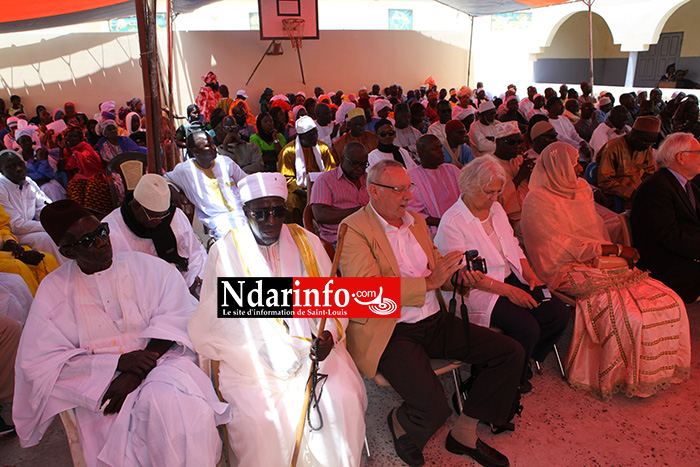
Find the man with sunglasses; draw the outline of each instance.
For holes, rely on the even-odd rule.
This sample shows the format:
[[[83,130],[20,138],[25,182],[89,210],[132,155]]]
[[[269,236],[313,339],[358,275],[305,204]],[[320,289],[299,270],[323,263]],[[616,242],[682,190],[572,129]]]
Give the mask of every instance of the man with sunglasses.
[[[199,290],[206,260],[206,251],[196,236],[188,219],[182,211],[171,204],[171,195],[167,182],[162,176],[154,174],[145,174],[141,179],[132,193],[128,193],[121,207],[113,211],[104,218],[103,222],[108,223],[111,231],[110,238],[114,251],[137,251],[158,257],[172,265],[182,274],[192,295],[199,300]]]
[[[597,155],[598,167],[597,171],[598,185],[602,192],[610,197],[619,196],[622,200],[623,209],[631,208],[631,199],[636,189],[646,177],[654,173],[655,167],[652,147],[658,140],[661,121],[657,117],[647,116],[637,117],[632,129],[628,134],[613,139],[604,146]]]
[[[445,396],[443,387],[431,368],[430,358],[452,358],[467,362],[480,369],[464,408],[447,437],[446,449],[451,452],[470,456],[483,465],[497,467],[509,466],[507,457],[479,440],[476,427],[480,420],[502,426],[510,421],[517,398],[517,387],[525,358],[522,346],[509,337],[475,325],[468,325],[468,334],[461,320],[441,310],[442,288],[453,289],[451,278],[455,277],[466,287],[471,287],[485,277],[482,272],[471,272],[460,266],[464,251],[454,251],[442,257],[432,241],[425,222],[421,216],[406,209],[412,197],[412,183],[407,171],[395,160],[383,160],[370,169],[367,180],[370,204],[342,221],[348,226],[340,259],[342,273],[349,277],[401,277],[401,317],[352,320],[348,326],[347,347],[361,373],[370,378],[380,372],[403,399],[402,405],[388,414],[387,420],[398,456],[410,466],[420,466],[426,463],[421,450],[452,413]]]
[[[13,406],[13,418],[23,448],[37,444],[57,413],[74,409],[87,466],[103,465],[215,465],[221,452],[221,444],[216,427],[232,418],[230,406],[219,401],[208,377],[199,369],[193,347],[187,334],[187,321],[198,304],[188,292],[181,274],[161,260],[145,254],[133,252],[112,253],[108,227],[74,201],[62,200],[45,207],[41,215],[42,225],[70,261],[49,275],[42,283],[33,302],[20,342],[16,363],[16,388]]]
[[[182,192],[195,207],[197,216],[204,226],[208,228],[211,236],[217,239],[222,237],[232,228],[245,223],[237,187],[237,183],[247,175],[232,159],[217,154],[216,146],[211,135],[203,131],[194,131],[187,136],[187,147],[194,157],[177,164],[173,170],[163,175],[170,184],[176,200]]]
[[[338,224],[345,218],[367,204],[370,200],[366,188],[366,170],[368,163],[368,152],[362,144],[357,142],[350,142],[345,147],[340,165],[334,169],[320,175],[314,185],[311,195],[310,203],[314,217],[319,224],[319,237],[336,245]]]
[[[370,151],[368,157],[369,167],[384,159],[392,159],[397,161],[408,169],[418,166],[417,164],[409,152],[409,151],[394,144],[396,137],[396,132],[392,122],[387,119],[382,119],[376,123],[378,145],[376,149]]]
[[[318,237],[294,224],[283,224],[286,211],[285,199],[288,194],[285,178],[280,173],[258,173],[246,177],[239,185],[248,225],[233,230],[211,248],[205,270],[201,304],[189,322],[189,334],[199,354],[220,362],[219,389],[224,398],[234,406],[235,417],[228,426],[228,435],[240,466],[284,466],[290,464],[312,358],[320,360],[319,373],[327,375],[318,407],[323,421],[321,430],[307,431],[302,440],[299,465],[354,467],[360,465],[365,429],[364,415],[367,405],[364,385],[344,345],[347,318],[328,319],[325,331],[318,337],[317,322],[311,318],[217,318],[217,277],[326,277],[330,275],[331,262]]]

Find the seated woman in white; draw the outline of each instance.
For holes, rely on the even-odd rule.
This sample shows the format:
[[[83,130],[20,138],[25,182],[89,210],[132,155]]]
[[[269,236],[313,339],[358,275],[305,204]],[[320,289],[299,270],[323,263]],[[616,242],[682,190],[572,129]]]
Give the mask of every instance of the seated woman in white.
[[[554,297],[549,300],[535,300],[532,290],[544,284],[533,271],[519,246],[503,207],[496,201],[506,181],[506,176],[502,166],[495,157],[488,155],[473,160],[461,169],[458,182],[462,197],[443,215],[434,242],[442,254],[452,251],[478,250],[480,257],[486,260],[487,269],[485,278],[472,290],[466,300],[470,322],[485,327],[496,327],[519,342],[525,350],[526,363],[532,358],[539,362],[543,361],[566,326],[569,318],[569,312],[564,303]],[[520,392],[527,392],[531,389],[526,364],[521,378]]]

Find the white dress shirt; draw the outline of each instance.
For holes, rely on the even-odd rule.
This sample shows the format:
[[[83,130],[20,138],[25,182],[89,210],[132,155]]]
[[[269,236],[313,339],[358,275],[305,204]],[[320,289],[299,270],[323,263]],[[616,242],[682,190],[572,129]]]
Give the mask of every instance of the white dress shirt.
[[[398,228],[389,224],[374,210],[382,226],[396,258],[399,268],[402,277],[426,277],[431,274],[426,253],[409,228],[414,224],[414,218],[406,212],[402,218],[402,225]],[[401,306],[401,315],[397,323],[415,323],[431,316],[440,310],[440,306],[434,289],[426,293],[425,301],[422,307]]]

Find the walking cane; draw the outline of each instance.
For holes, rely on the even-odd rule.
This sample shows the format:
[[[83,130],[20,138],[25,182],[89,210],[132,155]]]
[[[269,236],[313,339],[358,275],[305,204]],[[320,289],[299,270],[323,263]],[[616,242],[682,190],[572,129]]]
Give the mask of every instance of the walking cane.
[[[300,449],[300,445],[304,427],[306,420],[306,415],[310,399],[312,384],[313,363],[306,386],[305,397],[300,420],[297,427],[297,432],[295,445],[291,462],[291,467],[296,467]],[[335,253],[330,276],[332,278],[336,276],[340,255],[344,241],[344,237],[347,229],[347,224],[342,224],[339,229],[338,234],[338,239],[337,248]],[[319,323],[318,334],[319,338],[324,331],[326,320],[324,316]]]

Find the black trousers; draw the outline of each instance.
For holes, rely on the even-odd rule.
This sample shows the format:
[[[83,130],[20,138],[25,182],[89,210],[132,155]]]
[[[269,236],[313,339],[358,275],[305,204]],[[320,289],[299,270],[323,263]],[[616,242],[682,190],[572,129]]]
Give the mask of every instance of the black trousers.
[[[379,363],[378,370],[404,400],[397,412],[398,421],[418,447],[422,449],[435,432],[442,426],[452,412],[442,385],[430,366],[430,359],[452,358],[478,366],[479,372],[470,391],[463,411],[468,416],[499,425],[503,425],[508,421],[525,360],[522,346],[512,338],[475,325],[470,325],[471,345],[467,345],[462,321],[458,318],[451,319],[445,312],[439,312],[415,324],[397,324]],[[446,352],[446,342],[451,344]]]
[[[500,296],[492,311],[490,325],[502,330],[507,335],[518,341],[525,351],[525,366],[531,357],[540,362],[544,360],[568,324],[570,314],[569,310],[561,300],[553,296],[551,300],[544,302],[539,306],[531,310],[519,306],[511,302],[508,298]],[[521,283],[514,274],[510,274],[503,282],[529,292],[529,286]],[[526,378],[526,367],[521,378],[521,384]]]

